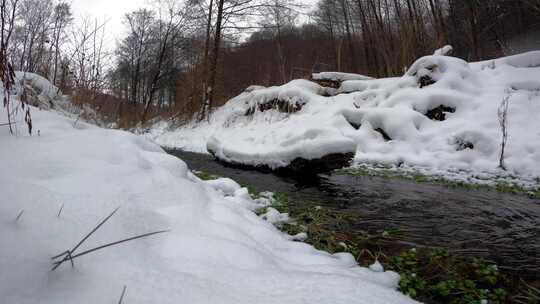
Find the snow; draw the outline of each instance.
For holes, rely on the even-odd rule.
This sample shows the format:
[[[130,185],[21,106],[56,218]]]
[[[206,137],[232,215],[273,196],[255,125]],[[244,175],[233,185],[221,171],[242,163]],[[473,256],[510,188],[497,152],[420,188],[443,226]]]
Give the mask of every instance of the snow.
[[[139,136],[122,131],[102,129],[53,112],[32,108],[34,127],[41,130],[40,136],[10,135],[7,128],[0,128],[2,169],[0,173],[2,200],[0,207],[0,303],[116,303],[125,285],[124,303],[414,303],[411,299],[396,291],[399,276],[392,272],[375,273],[357,265],[353,256],[347,253],[331,254],[317,250],[308,244],[292,241],[306,236],[288,236],[253,212],[268,203],[269,193],[254,201],[246,190],[230,179],[203,181],[191,173],[184,162],[166,153],[157,145]],[[117,207],[121,207],[114,216],[90,237],[75,253],[106,243],[144,233],[165,229],[169,232],[125,243],[98,251],[76,259],[74,269],[67,263],[52,271],[51,257],[73,247],[86,234]],[[1,120],[7,119],[3,108],[0,113]]]
[[[292,240],[299,241],[303,241],[307,240],[308,236],[306,232],[301,232],[293,236],[290,236],[291,241]]]
[[[28,104],[35,106],[41,109],[53,109],[57,112],[69,117],[75,117],[79,120],[83,120],[96,125],[114,127],[114,123],[110,124],[106,124],[96,112],[88,104],[76,105],[71,101],[71,96],[63,95],[59,88],[51,84],[46,78],[34,73],[15,71],[16,85],[15,87],[17,96],[22,96],[23,92],[26,96],[26,100]]]
[[[160,144],[200,152],[210,150],[216,157],[229,162],[253,165],[264,165],[274,168],[288,166],[295,158],[314,159],[333,153],[354,153],[353,166],[378,164],[389,167],[412,168],[425,174],[440,175],[451,178],[518,178],[523,185],[533,185],[540,174],[540,95],[540,50],[497,59],[470,63],[454,57],[444,56],[451,48],[445,47],[433,55],[418,59],[402,77],[366,80],[346,80],[331,97],[323,87],[305,80],[296,80],[279,87],[259,88],[241,94],[214,111],[210,121],[178,128],[155,128],[147,136]],[[504,160],[509,171],[498,169],[501,135],[497,113],[499,105],[509,93],[510,99],[508,118],[509,137]],[[260,109],[256,106],[276,99],[300,107],[298,111],[286,112],[277,107]],[[445,121],[431,120],[428,112],[444,106]],[[381,130],[389,136],[389,141],[380,134]]]
[[[275,225],[280,225],[289,222],[289,215],[286,213],[281,213],[277,210],[275,208],[269,207],[268,207],[266,213],[262,214],[261,217],[263,219],[270,223],[274,224]],[[303,238],[303,235],[298,236]]]
[[[377,260],[373,263],[373,264],[369,266],[369,269],[375,272],[384,272],[384,269],[381,263]]]
[[[446,45],[441,48],[436,50],[433,55],[446,56],[451,55],[451,54],[453,51],[453,47],[450,45]]]
[[[317,80],[329,80],[336,81],[357,80],[369,80],[374,79],[368,76],[357,74],[350,73],[336,72],[322,72],[318,73],[313,73],[312,75],[312,79]]]

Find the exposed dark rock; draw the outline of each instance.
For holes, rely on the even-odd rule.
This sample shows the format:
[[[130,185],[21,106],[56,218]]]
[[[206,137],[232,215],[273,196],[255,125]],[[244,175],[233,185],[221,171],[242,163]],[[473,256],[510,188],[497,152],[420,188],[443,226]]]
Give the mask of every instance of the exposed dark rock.
[[[325,79],[309,79],[312,81],[324,87],[327,87],[337,89],[341,86],[342,81],[337,80]]]
[[[421,88],[432,85],[432,84],[436,83],[436,81],[432,79],[429,75],[425,75],[421,77],[420,77],[418,81],[419,81],[420,88]]]
[[[432,85],[432,84],[436,83],[436,80],[433,79],[431,75],[438,67],[435,63],[431,65],[423,67],[430,72],[418,78],[418,82],[421,88]],[[418,72],[415,72],[414,76],[418,77]]]
[[[441,105],[428,111],[425,115],[432,120],[443,121],[446,119],[446,113],[453,113],[457,110],[455,108],[446,106],[445,105]]]
[[[247,110],[245,114],[247,116],[253,115],[257,110],[262,112],[273,109],[277,110],[283,113],[293,113],[297,112],[301,110],[304,104],[297,103],[293,103],[286,101],[278,99],[274,99],[263,103],[259,103],[254,105]]]
[[[383,136],[384,140],[389,141],[393,139],[381,128],[378,128],[374,130],[378,132]]]
[[[313,174],[327,172],[345,167],[349,165],[351,161],[354,156],[354,153],[333,153],[335,154],[330,154],[318,159],[307,160],[302,158],[298,158],[292,161],[284,170],[289,171],[298,172],[304,174]]]
[[[275,173],[280,175],[300,177],[305,176],[312,176],[320,173],[329,172],[333,170],[340,169],[349,166],[351,161],[354,157],[354,153],[335,153],[324,156],[321,158],[308,160],[303,158],[295,158],[288,166],[275,169],[273,169],[266,165],[248,165],[235,162],[228,162],[216,157],[213,151],[208,150],[216,159],[219,162],[229,167],[247,170],[255,170],[267,173]]]
[[[455,142],[456,148],[457,151],[461,151],[467,149],[474,149],[474,144],[468,141],[461,139],[457,138]]]
[[[357,130],[360,129],[361,126],[362,125],[354,122],[352,122],[348,120],[347,121],[353,128]]]

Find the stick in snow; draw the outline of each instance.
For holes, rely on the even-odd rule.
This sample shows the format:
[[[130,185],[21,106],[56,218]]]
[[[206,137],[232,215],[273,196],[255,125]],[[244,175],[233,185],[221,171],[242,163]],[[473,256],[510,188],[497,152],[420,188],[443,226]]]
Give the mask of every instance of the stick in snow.
[[[0,126],[10,126],[16,123],[14,122],[10,123],[0,123]]]
[[[118,304],[122,304],[123,299],[126,291],[127,286],[125,285],[124,285],[121,295],[120,299],[119,300]]]
[[[51,270],[53,271],[61,264],[69,259],[71,262],[73,267],[72,255],[75,250],[81,245],[96,231],[108,220],[115,214],[120,207],[117,207],[116,209],[103,220],[78,243],[73,249],[64,251],[64,252],[57,255],[51,258],[52,259],[60,258],[60,257],[64,256],[62,260],[55,263],[59,263]]]
[[[57,215],[57,217],[60,217],[62,211],[64,206],[64,203],[62,203],[59,211]]]
[[[19,220],[23,214],[24,213],[24,209],[22,209],[18,214],[15,220],[16,222],[19,221]]]

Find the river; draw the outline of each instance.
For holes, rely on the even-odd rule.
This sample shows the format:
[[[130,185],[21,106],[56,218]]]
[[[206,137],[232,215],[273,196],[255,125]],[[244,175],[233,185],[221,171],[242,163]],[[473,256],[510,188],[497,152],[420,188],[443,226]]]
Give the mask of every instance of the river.
[[[191,169],[233,179],[239,183],[249,185],[260,191],[270,191],[286,193],[293,203],[303,204],[307,202],[357,213],[361,216],[361,220],[354,226],[364,231],[377,232],[392,229],[397,229],[407,235],[405,241],[415,246],[427,246],[444,247],[455,253],[467,256],[484,258],[511,272],[536,279],[540,277],[540,200],[521,195],[501,193],[494,190],[457,188],[431,183],[418,183],[404,179],[367,176],[354,176],[335,174],[322,174],[309,178],[296,179],[258,171],[233,168],[216,161],[209,155],[186,152],[179,150],[168,150],[169,153],[178,157],[185,161]]]

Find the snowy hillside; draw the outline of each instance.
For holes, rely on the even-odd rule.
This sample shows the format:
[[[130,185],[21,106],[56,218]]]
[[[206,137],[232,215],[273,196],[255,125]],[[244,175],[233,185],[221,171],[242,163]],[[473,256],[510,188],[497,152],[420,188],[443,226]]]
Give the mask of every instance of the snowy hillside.
[[[286,166],[296,158],[313,159],[334,153],[355,153],[353,164],[383,164],[388,166],[413,168],[435,174],[467,174],[482,178],[486,176],[512,175],[531,181],[540,174],[540,51],[482,62],[469,63],[457,58],[438,55],[424,57],[416,61],[402,77],[382,79],[345,80],[339,89],[326,88],[305,80],[296,80],[279,87],[251,89],[232,99],[224,106],[215,111],[209,123],[195,124],[171,131],[166,125],[159,125],[148,135],[162,145],[181,148],[197,152],[210,151],[224,161],[253,165],[265,165],[275,168]],[[502,172],[498,167],[501,137],[498,116],[498,108],[505,97],[509,97],[508,122],[508,142],[504,159],[509,172]]]
[[[227,179],[204,183],[193,175],[182,161],[163,152],[160,147],[138,136],[125,132],[97,128],[51,112],[32,108],[34,129],[40,129],[40,136],[10,135],[6,127],[0,128],[2,169],[0,173],[2,200],[0,207],[0,270],[0,303],[117,303],[125,285],[124,303],[413,303],[410,299],[395,291],[399,276],[391,272],[378,272],[359,267],[350,254],[331,254],[319,251],[304,243],[295,242],[252,211],[264,204],[265,200],[251,200],[246,189]],[[117,245],[75,259],[73,269],[68,261],[53,272],[51,257],[72,248],[94,227],[117,207],[117,213],[78,248],[74,254],[106,243],[157,230],[170,229],[169,232]],[[0,116],[5,121],[6,113],[2,110]]]

